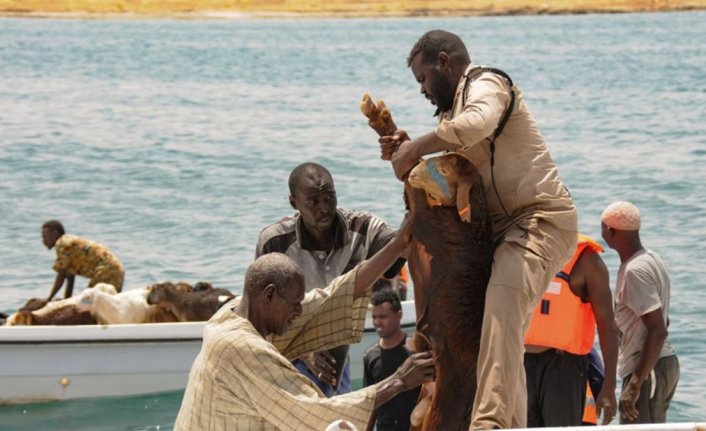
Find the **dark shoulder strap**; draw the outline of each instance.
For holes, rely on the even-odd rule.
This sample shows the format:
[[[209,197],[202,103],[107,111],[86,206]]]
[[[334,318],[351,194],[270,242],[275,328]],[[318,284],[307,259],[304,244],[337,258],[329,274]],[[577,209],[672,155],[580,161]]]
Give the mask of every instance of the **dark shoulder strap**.
[[[495,140],[502,132],[513,111],[515,103],[515,96],[514,85],[509,75],[499,69],[480,66],[481,73],[486,72],[493,73],[506,79],[510,87],[510,93],[511,99],[496,128],[492,135],[488,137],[490,154],[491,179],[492,185],[501,207],[508,218],[516,226],[527,233],[527,230],[521,226],[517,222],[510,214],[506,208],[500,196],[497,188],[494,174],[495,152]],[[462,99],[463,105],[465,105],[467,87],[470,81],[470,72],[465,77]]]
[[[513,82],[509,75],[502,71],[502,70],[490,67],[481,67],[482,72],[488,72],[496,74],[506,79],[510,88],[511,99],[509,104],[502,117],[493,135],[492,141],[501,134],[514,108],[515,101],[515,97],[514,86]]]

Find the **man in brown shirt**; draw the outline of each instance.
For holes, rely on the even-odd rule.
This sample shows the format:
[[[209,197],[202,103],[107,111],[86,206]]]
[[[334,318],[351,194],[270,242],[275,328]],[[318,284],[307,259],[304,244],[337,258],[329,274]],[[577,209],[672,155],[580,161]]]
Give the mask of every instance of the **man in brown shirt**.
[[[576,245],[577,231],[576,210],[533,118],[529,112],[521,93],[503,74],[473,65],[464,43],[455,34],[435,29],[423,35],[411,50],[408,62],[423,95],[438,108],[439,124],[435,130],[413,140],[402,130],[380,139],[382,158],[391,161],[397,178],[403,179],[422,156],[441,151],[456,151],[470,160],[478,169],[484,181],[489,210],[497,243],[491,277],[487,289],[478,367],[478,389],[475,397],[471,428],[525,428],[527,415],[525,374],[523,367],[523,338],[531,312],[554,275],[570,257]]]

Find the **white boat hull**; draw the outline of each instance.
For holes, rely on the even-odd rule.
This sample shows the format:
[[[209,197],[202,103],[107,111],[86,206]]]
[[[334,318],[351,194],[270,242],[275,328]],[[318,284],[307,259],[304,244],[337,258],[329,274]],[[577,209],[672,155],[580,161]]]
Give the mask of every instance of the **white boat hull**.
[[[37,402],[111,396],[127,396],[183,390],[186,385],[190,368],[201,347],[204,322],[129,325],[53,326],[30,326],[0,327],[0,404]],[[366,349],[378,340],[369,314],[363,339],[350,349],[351,373],[353,381],[362,379],[362,356]],[[415,317],[413,301],[408,301],[403,304],[405,329],[413,334]]]

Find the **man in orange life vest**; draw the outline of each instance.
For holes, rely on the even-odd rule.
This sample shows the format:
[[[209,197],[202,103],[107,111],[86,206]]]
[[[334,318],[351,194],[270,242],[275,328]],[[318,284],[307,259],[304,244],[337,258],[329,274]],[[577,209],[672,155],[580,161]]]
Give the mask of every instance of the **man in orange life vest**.
[[[597,326],[602,355],[606,371],[604,384],[596,400],[596,419],[603,411],[603,424],[609,423],[613,418],[617,409],[615,393],[618,346],[617,330],[615,325],[608,271],[598,253],[603,251],[602,247],[589,237],[579,234],[578,246],[571,259],[554,278],[533,312],[530,325],[525,337],[525,369],[527,377],[528,405],[528,427],[578,426],[582,424],[587,389],[588,355],[592,348]]]

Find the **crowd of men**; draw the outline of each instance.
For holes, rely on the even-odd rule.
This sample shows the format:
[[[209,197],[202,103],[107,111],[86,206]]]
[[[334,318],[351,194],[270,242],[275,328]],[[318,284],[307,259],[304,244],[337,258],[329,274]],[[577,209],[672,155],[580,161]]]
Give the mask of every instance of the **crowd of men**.
[[[610,288],[608,269],[599,254],[604,250],[594,239],[578,234],[576,210],[520,90],[503,71],[474,64],[462,40],[453,33],[435,29],[424,34],[411,49],[407,62],[423,96],[434,105],[440,122],[434,130],[413,139],[403,129],[379,139],[382,159],[390,161],[396,177],[402,181],[421,157],[441,151],[457,151],[477,167],[483,179],[496,242],[492,272],[486,294],[477,375],[478,386],[469,428],[482,429],[564,426],[612,421],[618,412],[621,423],[663,422],[679,378],[679,361],[668,340],[670,281],[661,257],[640,243],[640,211],[628,202],[614,202],[602,212],[601,235],[606,244],[618,253],[621,263],[613,293]],[[385,288],[373,294],[372,286],[380,279],[391,279],[400,274],[411,235],[409,220],[396,231],[370,212],[339,209],[333,177],[326,168],[313,162],[294,167],[289,179],[289,201],[295,213],[261,230],[253,262],[247,270],[241,297],[222,307],[206,326],[202,348],[191,369],[188,384],[175,426],[175,430],[268,429],[323,429],[341,419],[348,428],[409,429],[409,417],[421,384],[434,380],[434,357],[428,352],[411,353],[399,325],[402,313],[396,291]],[[125,273],[118,259],[103,246],[65,233],[61,223],[51,220],[42,227],[43,243],[57,252],[56,279],[48,299],[53,298],[66,281],[66,297],[72,294],[75,274],[90,278],[89,287],[104,281],[120,289]],[[370,302],[380,341],[365,352],[364,388],[351,392],[347,345],[360,341]],[[595,367],[591,360],[596,330],[602,358]],[[617,376],[623,380],[619,401],[616,397]],[[589,377],[595,369],[602,371],[596,380]]]

